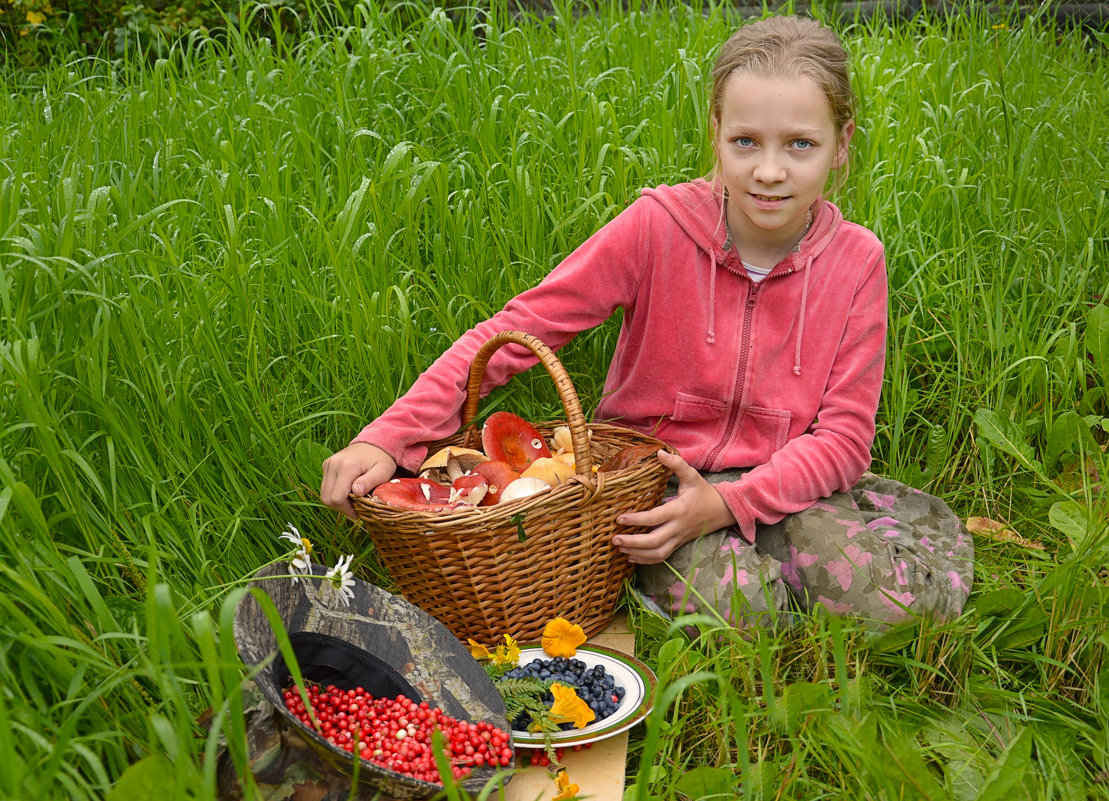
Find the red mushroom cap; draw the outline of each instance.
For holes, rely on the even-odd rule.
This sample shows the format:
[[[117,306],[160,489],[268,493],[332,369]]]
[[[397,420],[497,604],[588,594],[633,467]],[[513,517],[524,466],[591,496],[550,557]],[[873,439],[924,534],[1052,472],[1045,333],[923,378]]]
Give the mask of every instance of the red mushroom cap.
[[[482,440],[484,451],[490,459],[506,462],[515,471],[522,472],[537,458],[550,456],[550,450],[545,440],[537,429],[524,419],[511,413],[502,411],[493,413],[486,421],[482,430]]]
[[[450,490],[451,498],[463,504],[474,506],[480,505],[489,490],[489,484],[486,478],[477,472],[469,472],[459,477],[453,481]]]
[[[445,511],[453,508],[454,504],[450,502],[450,488],[424,478],[396,478],[378,486],[371,494],[375,499],[390,506],[419,511]]]
[[[484,506],[493,505],[499,501],[501,491],[521,475],[504,461],[491,460],[478,464],[473,468],[472,473],[481,475],[488,483],[488,490],[479,505]]]

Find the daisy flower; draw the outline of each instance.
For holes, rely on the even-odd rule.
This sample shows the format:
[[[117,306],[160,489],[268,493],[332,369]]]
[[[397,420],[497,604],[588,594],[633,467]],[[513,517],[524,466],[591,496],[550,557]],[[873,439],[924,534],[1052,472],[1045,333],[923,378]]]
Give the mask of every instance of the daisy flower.
[[[293,557],[290,561],[290,569],[294,576],[294,584],[297,580],[295,573],[308,573],[311,569],[311,555],[313,548],[309,539],[301,536],[300,532],[291,523],[287,523],[289,530],[281,533],[280,538],[293,544],[296,549]]]
[[[353,596],[354,577],[349,568],[353,558],[353,554],[340,558],[334,567],[327,571],[325,578],[331,583],[340,600],[349,607],[350,600]]]

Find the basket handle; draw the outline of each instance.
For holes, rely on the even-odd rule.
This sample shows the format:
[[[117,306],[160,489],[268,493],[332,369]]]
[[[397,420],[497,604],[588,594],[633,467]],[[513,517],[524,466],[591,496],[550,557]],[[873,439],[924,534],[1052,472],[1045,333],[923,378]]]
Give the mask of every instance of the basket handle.
[[[517,331],[503,331],[493,336],[477,351],[471,363],[467,384],[467,394],[462,410],[462,427],[469,425],[476,416],[479,400],[479,393],[487,364],[496,351],[507,344],[517,344],[528,348],[541,362],[554,382],[563,406],[571,436],[575,460],[575,470],[578,476],[592,477],[592,458],[586,423],[577,393],[567,372],[552,350],[538,338],[530,334]]]

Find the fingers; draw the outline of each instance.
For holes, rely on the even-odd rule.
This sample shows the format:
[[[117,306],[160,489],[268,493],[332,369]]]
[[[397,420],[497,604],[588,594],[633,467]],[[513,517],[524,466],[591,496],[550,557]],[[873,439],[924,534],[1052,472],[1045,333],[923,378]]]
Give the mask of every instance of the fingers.
[[[650,531],[639,534],[622,534],[616,537],[614,541],[620,551],[626,555],[630,563],[637,564],[654,564],[664,561],[673,551],[677,547],[676,543],[680,541],[674,526],[661,526]]]
[[[678,500],[672,496],[658,506],[642,512],[627,513],[619,516],[616,522],[620,525],[653,527],[661,525],[680,514],[681,505],[675,506],[665,502]],[[657,454],[661,462],[668,468],[672,470],[679,481],[678,496],[685,494],[690,488],[704,481],[696,469],[692,467],[680,456],[661,449]]]
[[[664,450],[660,450],[658,456],[663,465],[672,470],[681,483],[690,481],[702,478],[697,470],[688,464],[680,455]]]
[[[616,524],[623,526],[629,526],[654,527],[662,524],[671,518],[667,508],[668,504],[663,503],[659,506],[641,512],[625,513],[617,517]]]
[[[323,479],[320,493],[321,501],[328,506],[338,510],[351,519],[358,519],[348,497],[349,489],[343,489],[350,486],[349,479],[346,478],[346,471],[336,455],[323,462]]]
[[[366,443],[356,443],[329,457],[323,464],[323,478],[321,483],[320,498],[323,503],[342,512],[355,521],[357,516],[349,498],[349,494],[364,495],[391,478],[396,469],[396,463],[385,451]]]
[[[642,527],[650,530],[640,533],[617,533],[613,540],[614,546],[628,557],[633,564],[651,564],[663,561],[683,542],[682,510],[677,498],[671,503],[665,503],[652,509],[636,513],[628,513],[618,516],[617,524],[633,527]]]
[[[618,525],[650,529],[642,533],[618,532],[613,538],[613,545],[628,557],[629,561],[636,564],[654,564],[667,559],[677,548],[709,532],[735,524],[735,518],[717,490],[681,457],[660,451],[659,459],[673,471],[679,482],[677,494],[666,502],[648,510],[621,514],[616,521]]]

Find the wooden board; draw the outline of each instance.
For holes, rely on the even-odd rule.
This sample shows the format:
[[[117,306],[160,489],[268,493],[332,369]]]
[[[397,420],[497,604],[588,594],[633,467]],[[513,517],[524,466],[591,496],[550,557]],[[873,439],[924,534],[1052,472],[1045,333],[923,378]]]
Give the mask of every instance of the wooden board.
[[[580,795],[589,797],[592,801],[621,801],[623,796],[627,754],[628,732],[623,732],[576,752],[567,750],[562,761],[572,782],[580,785]],[[553,776],[546,767],[530,766],[516,774],[504,788],[504,801],[548,801],[556,792]],[[635,635],[628,629],[625,616],[621,613],[602,631],[588,640],[588,644],[606,646],[634,656]]]

